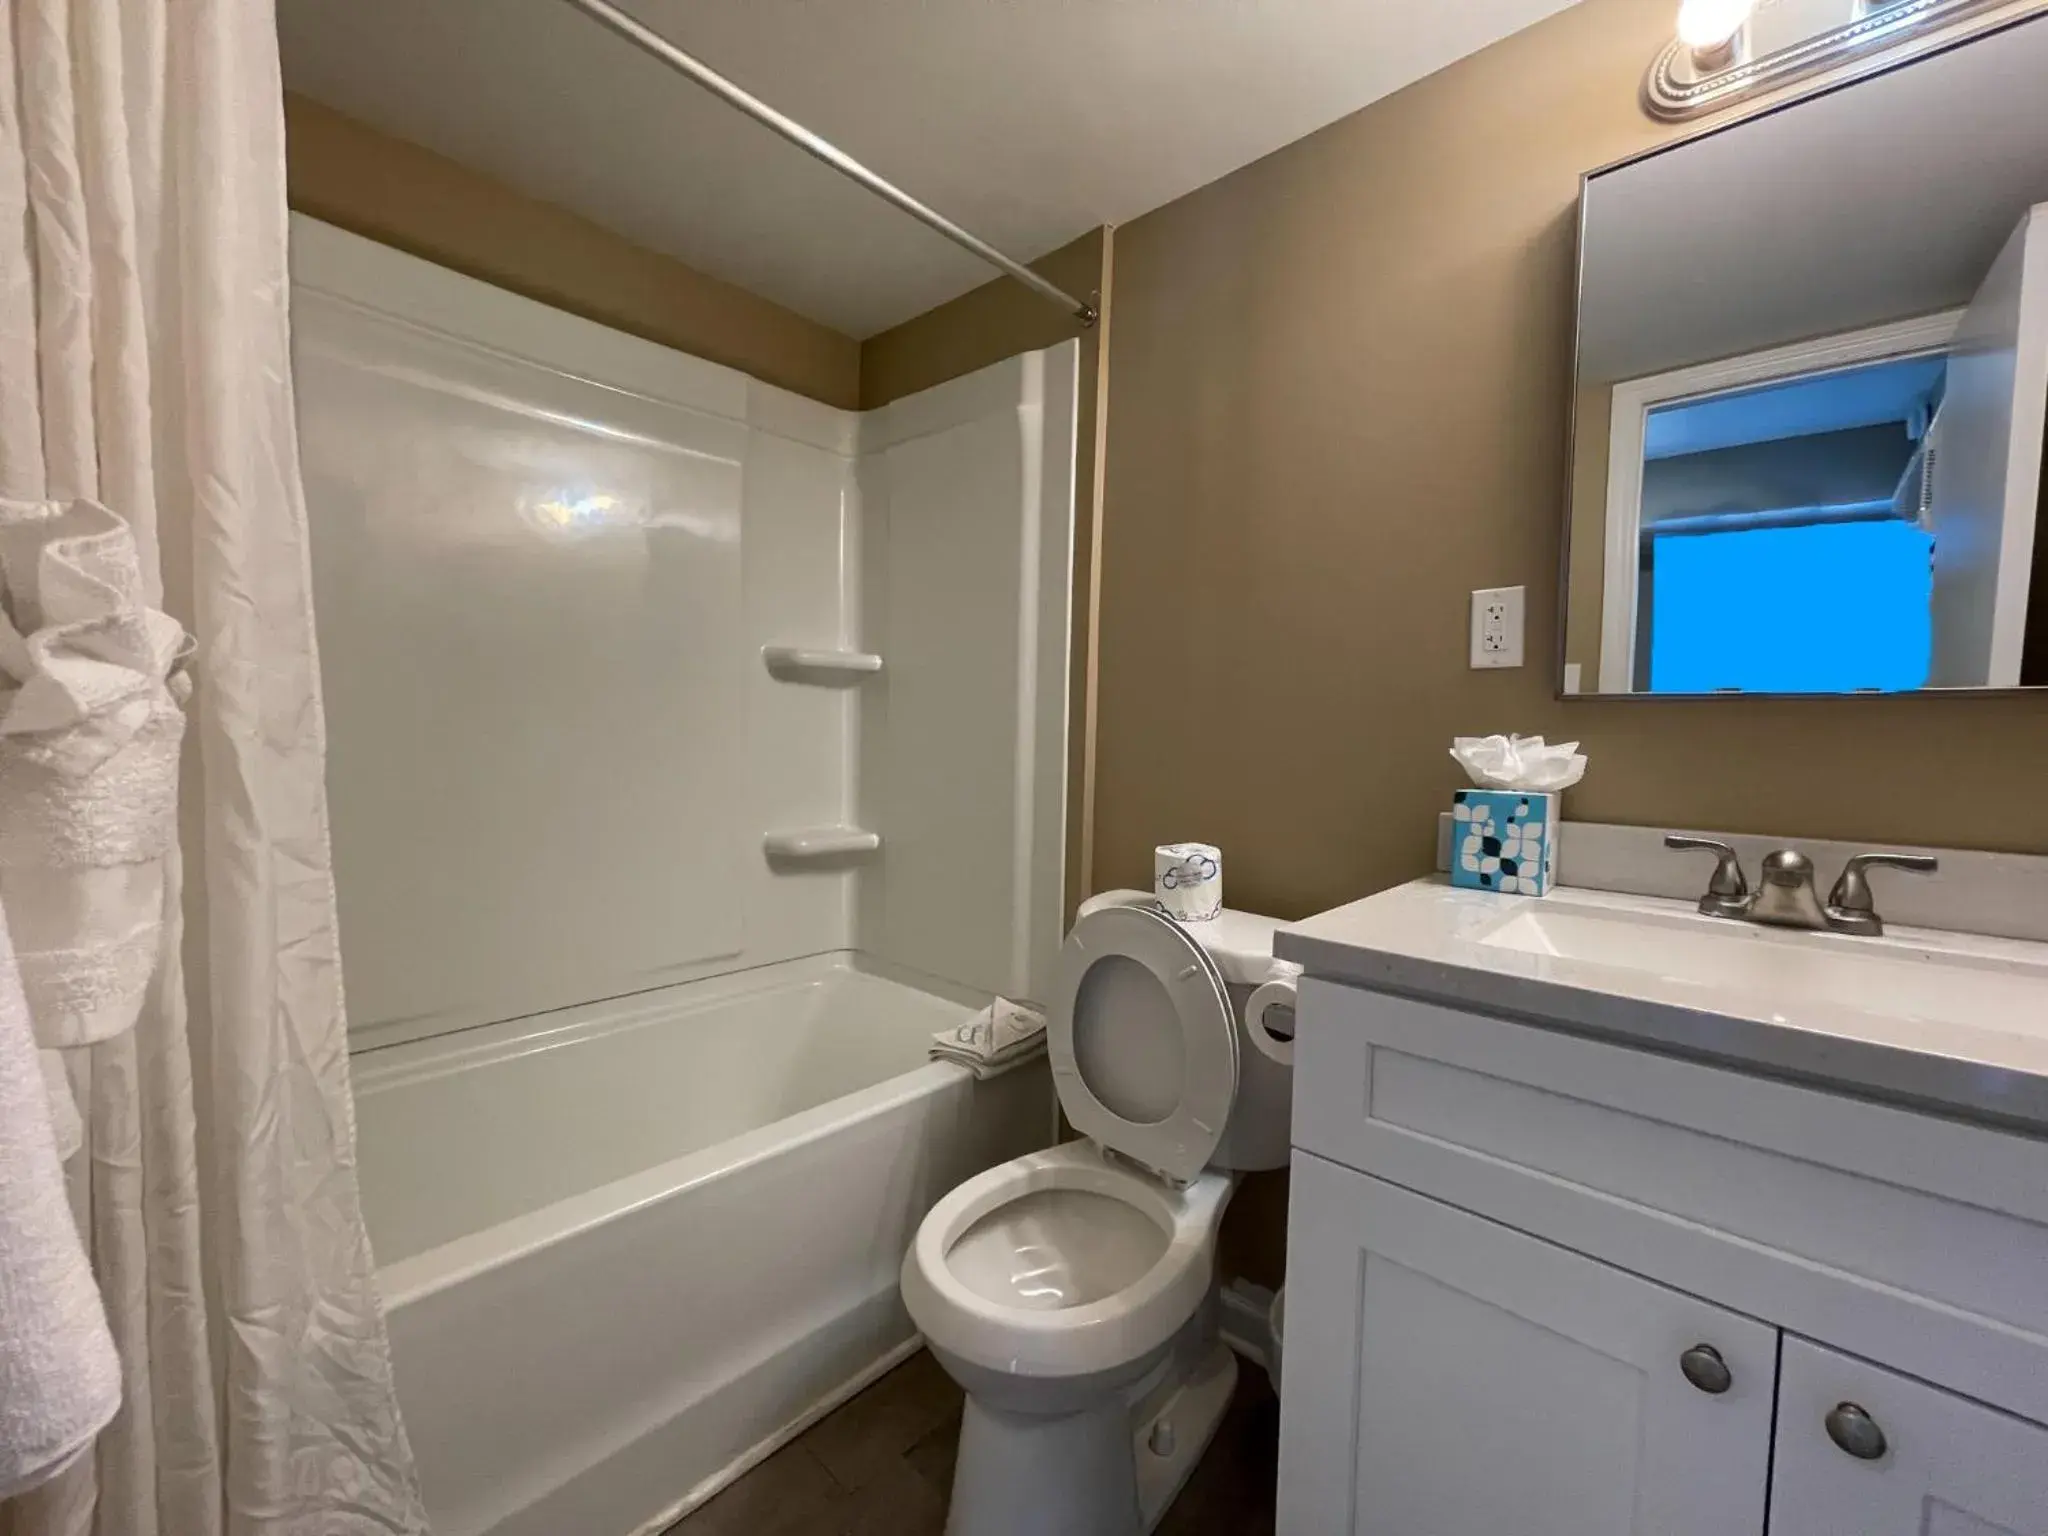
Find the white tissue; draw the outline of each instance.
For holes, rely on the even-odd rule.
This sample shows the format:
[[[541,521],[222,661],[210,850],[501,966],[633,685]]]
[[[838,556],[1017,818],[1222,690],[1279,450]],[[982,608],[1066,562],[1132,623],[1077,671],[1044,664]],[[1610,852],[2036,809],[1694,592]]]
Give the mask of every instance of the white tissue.
[[[1561,791],[1581,781],[1587,766],[1587,758],[1578,752],[1578,741],[1548,746],[1541,735],[1532,737],[1495,735],[1486,737],[1455,737],[1450,753],[1464,768],[1474,785],[1483,788],[1529,792]]]

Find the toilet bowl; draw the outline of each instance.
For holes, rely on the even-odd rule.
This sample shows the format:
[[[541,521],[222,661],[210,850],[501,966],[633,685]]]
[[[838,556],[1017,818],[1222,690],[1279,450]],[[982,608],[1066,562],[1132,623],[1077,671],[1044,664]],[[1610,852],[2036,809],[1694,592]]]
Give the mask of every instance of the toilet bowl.
[[[983,1377],[984,1396],[1019,1411],[1051,1412],[1142,1376],[1185,1327],[1209,1294],[1216,1231],[1232,1186],[1227,1176],[1209,1172],[1179,1191],[1113,1162],[1092,1142],[1080,1141],[1011,1161],[961,1185],[938,1203],[921,1226],[903,1268],[904,1302],[934,1350]]]
[[[1285,1159],[1288,1073],[1258,1072],[1246,1094],[1239,1048],[1240,1003],[1271,967],[1271,920],[1226,913],[1234,921],[1197,935],[1134,896],[1120,894],[1086,904],[1066,945],[1048,1009],[1048,1047],[1063,1106],[1082,1139],[999,1166],[950,1191],[927,1215],[901,1268],[904,1303],[939,1362],[967,1392],[948,1536],[1137,1536],[1155,1526],[1212,1436],[1235,1383],[1235,1361],[1215,1337],[1212,1298],[1216,1236],[1239,1167],[1276,1166]]]

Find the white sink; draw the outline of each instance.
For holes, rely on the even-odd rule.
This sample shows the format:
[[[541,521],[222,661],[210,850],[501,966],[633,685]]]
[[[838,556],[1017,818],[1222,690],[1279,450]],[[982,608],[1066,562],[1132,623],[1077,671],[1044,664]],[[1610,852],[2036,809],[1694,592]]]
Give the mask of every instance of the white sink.
[[[1527,901],[1476,939],[1482,946],[1653,975],[1666,984],[1720,994],[1738,992],[1795,1013],[1801,1004],[1828,1003],[1880,1016],[2048,1037],[2048,962],[2018,953],[2020,947],[1918,930],[1871,938],[1777,928],[1671,910],[1673,902],[1562,892],[1546,901]]]
[[[1415,881],[1309,919],[1279,934],[1275,954],[1305,966],[1312,980],[1333,980],[1457,1008],[1673,1051],[2048,1133],[2048,943],[1896,926],[1877,938],[1765,927],[1698,914],[1695,902],[1564,887],[1541,899],[1454,888],[1440,877]]]

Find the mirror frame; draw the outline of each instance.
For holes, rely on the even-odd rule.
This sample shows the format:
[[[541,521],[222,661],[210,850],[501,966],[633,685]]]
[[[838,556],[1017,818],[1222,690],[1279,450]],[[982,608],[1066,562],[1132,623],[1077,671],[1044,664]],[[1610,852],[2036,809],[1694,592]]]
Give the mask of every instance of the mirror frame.
[[[1596,178],[1777,114],[1810,100],[1905,67],[1922,58],[1949,51],[2048,16],[2048,0],[1931,0],[1932,5],[1947,6],[1946,19],[1954,21],[1957,8],[1979,11],[1982,24],[1919,34],[1912,45],[1868,52],[1862,66],[1834,74],[1808,91],[1788,94],[1757,109],[1677,135],[1658,144],[1583,172],[1580,176],[1574,251],[1571,370],[1565,385],[1568,401],[1551,696],[1560,703],[1663,703],[1718,700],[1824,700],[2030,697],[2048,701],[2048,685],[1923,689],[1908,693],[1738,693],[1566,692],[1564,688],[1571,579],[1575,474],[1581,424],[1578,407],[1588,186]]]
[[[1686,121],[1802,81],[1829,75],[1831,84],[1846,84],[1956,41],[1948,34],[1970,18],[2002,11],[2023,13],[2039,7],[2010,0],[1900,0],[1895,4],[1762,57],[1744,60],[1702,74],[1695,66],[1691,50],[1675,37],[1657,56],[1646,75],[1640,96],[1646,114],[1661,121]]]

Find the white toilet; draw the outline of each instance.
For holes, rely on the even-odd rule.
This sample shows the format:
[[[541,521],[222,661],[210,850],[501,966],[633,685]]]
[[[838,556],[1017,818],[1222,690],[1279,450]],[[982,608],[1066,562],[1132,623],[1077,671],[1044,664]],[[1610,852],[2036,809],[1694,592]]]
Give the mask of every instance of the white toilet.
[[[1238,1172],[1285,1166],[1289,1151],[1292,1011],[1247,1023],[1244,1003],[1271,972],[1275,920],[1227,910],[1210,922],[1181,926],[1139,892],[1112,892],[1086,903],[1064,947],[1048,1008],[1048,1049],[1061,1104],[1082,1139],[1001,1165],[951,1191],[925,1218],[902,1268],[903,1300],[936,1357],[967,1393],[949,1520],[948,1536],[1134,1536],[1156,1525],[1210,1440],[1235,1384],[1236,1362],[1216,1337],[1211,1299],[1216,1235]]]

